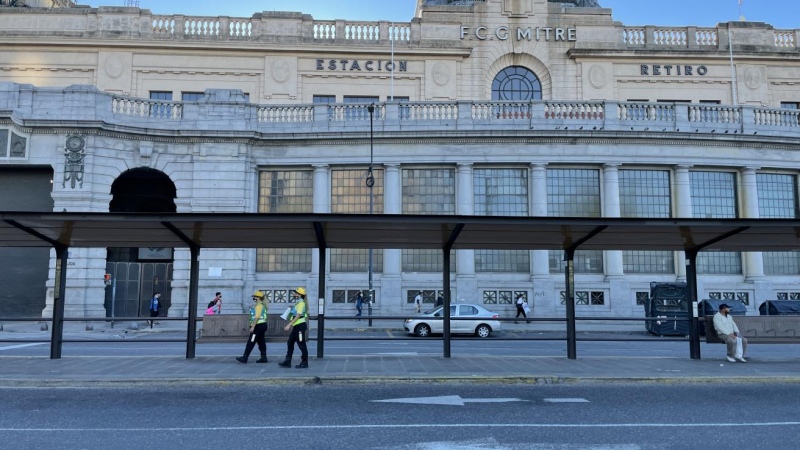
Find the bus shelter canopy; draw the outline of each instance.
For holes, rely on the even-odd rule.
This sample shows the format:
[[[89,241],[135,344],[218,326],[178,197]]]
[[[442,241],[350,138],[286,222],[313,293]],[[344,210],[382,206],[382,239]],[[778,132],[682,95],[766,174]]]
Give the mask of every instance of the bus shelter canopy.
[[[564,250],[568,249],[601,250],[735,251],[800,251],[800,219],[662,219],[468,216],[442,215],[291,214],[222,213],[134,214],[130,213],[2,212],[0,216],[0,247],[47,247],[54,246],[92,248],[104,247],[293,248],[410,249],[467,249]]]

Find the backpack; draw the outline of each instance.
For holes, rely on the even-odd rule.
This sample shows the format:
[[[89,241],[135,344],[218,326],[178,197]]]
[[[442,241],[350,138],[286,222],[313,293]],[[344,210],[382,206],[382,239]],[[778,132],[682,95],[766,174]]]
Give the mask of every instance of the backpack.
[[[216,301],[216,299],[212,300],[208,303],[207,308],[211,308],[215,305]]]

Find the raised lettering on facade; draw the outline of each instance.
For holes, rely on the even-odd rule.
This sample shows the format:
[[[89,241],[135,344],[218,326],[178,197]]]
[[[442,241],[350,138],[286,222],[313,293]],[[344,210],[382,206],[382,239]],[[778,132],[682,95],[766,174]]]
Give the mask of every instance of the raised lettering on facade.
[[[694,75],[703,76],[707,74],[708,70],[707,66],[703,65],[695,67],[690,65],[670,64],[652,64],[654,65],[640,64],[640,74],[646,76],[696,76]]]
[[[495,39],[503,41],[513,38],[519,41],[527,40],[528,41],[568,41],[572,42],[577,41],[577,30],[574,28],[544,27],[527,28],[519,27],[513,30],[507,26],[503,26],[490,30],[485,26],[478,26],[473,30],[468,26],[461,26],[460,40],[466,39],[491,40]]]
[[[316,70],[325,71],[378,71],[395,72],[393,71],[406,72],[408,69],[408,61],[378,60],[368,60],[364,61],[343,59],[335,60],[337,59],[316,59]]]

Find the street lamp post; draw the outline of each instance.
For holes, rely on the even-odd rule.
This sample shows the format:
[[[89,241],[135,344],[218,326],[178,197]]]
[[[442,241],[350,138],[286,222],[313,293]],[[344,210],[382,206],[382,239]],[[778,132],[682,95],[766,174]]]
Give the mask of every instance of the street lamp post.
[[[370,161],[366,181],[366,185],[369,190],[369,214],[372,215],[374,206],[373,191],[374,182],[373,167],[373,122],[375,107],[374,102],[367,107],[370,118]],[[372,328],[372,306],[374,301],[373,288],[373,249],[370,247],[368,254],[368,304],[368,326]]]

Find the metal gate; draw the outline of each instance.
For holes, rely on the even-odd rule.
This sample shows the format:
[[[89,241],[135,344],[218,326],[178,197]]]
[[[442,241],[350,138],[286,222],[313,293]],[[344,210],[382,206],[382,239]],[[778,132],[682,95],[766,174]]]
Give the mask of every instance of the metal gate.
[[[107,317],[149,317],[149,303],[156,291],[162,294],[160,300],[162,304],[161,315],[166,316],[171,304],[171,290],[173,263],[107,262],[106,271],[112,278],[112,285],[106,287],[105,298],[106,313]]]

